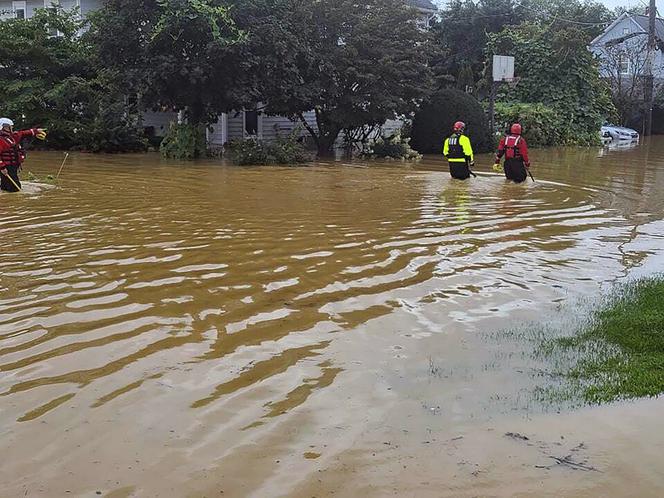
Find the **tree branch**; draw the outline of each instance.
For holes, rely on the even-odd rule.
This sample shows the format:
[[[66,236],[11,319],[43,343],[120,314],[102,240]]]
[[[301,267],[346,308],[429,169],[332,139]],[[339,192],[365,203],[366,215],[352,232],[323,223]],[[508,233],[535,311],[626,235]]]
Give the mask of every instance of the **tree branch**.
[[[315,131],[309,124],[306,120],[303,113],[298,113],[297,117],[303,125],[305,129],[309,132],[312,137],[317,145],[319,144],[319,138]]]

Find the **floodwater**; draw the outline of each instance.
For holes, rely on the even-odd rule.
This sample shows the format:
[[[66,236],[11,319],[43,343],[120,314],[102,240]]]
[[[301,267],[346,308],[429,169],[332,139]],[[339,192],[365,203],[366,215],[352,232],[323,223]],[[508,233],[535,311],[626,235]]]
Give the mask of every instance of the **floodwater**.
[[[664,139],[634,148],[545,150],[533,152],[536,182],[513,186],[490,172],[490,157],[478,159],[479,178],[464,182],[451,181],[440,158],[429,158],[416,165],[389,163],[320,164],[295,168],[239,168],[210,163],[183,165],[163,162],[156,156],[71,156],[56,189],[29,183],[24,193],[0,196],[0,496],[210,497],[215,496],[663,496],[664,488],[663,401],[653,400],[573,410],[542,405],[532,393],[547,377],[519,343],[497,340],[500,330],[549,321],[623,278],[664,270]],[[25,167],[39,176],[56,173],[63,155],[34,152]],[[567,456],[578,466],[558,463]]]

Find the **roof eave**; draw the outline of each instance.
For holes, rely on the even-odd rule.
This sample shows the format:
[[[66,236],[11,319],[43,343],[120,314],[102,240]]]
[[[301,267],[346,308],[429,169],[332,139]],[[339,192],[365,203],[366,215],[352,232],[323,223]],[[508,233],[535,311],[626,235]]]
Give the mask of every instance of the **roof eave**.
[[[610,31],[620,22],[627,17],[632,17],[626,12],[622,14],[612,23],[600,34],[594,39],[590,42],[590,46],[594,46]],[[631,20],[636,23],[633,19]]]

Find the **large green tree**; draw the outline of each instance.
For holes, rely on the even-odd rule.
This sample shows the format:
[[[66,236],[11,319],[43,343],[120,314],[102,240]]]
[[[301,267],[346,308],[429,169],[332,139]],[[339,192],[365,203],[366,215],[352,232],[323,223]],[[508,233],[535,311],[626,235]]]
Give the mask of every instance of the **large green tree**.
[[[598,141],[598,132],[604,119],[615,112],[608,87],[599,74],[598,62],[586,47],[587,35],[576,26],[552,31],[551,26],[534,23],[525,23],[518,26],[507,28],[497,34],[490,36],[488,48],[489,58],[493,54],[514,55],[516,63],[515,72],[521,79],[516,87],[499,96],[499,101],[544,104],[556,113],[560,135],[559,142],[573,144],[592,144]]]
[[[475,82],[479,79],[484,65],[486,44],[488,40],[488,34],[501,31],[505,26],[517,24],[521,21],[516,9],[517,3],[513,0],[450,0],[440,12],[440,20],[433,26],[433,35],[436,42],[440,47],[441,56],[436,59],[434,66],[438,76],[449,75],[456,80],[464,73],[464,87],[468,84],[468,69],[471,69]]]
[[[283,115],[300,122],[310,133],[321,155],[328,155],[342,130],[382,124],[388,119],[414,111],[421,99],[428,94],[430,83],[430,71],[427,64],[428,56],[427,34],[417,26],[415,10],[407,6],[403,0],[367,0],[363,2],[352,0],[279,0],[271,2],[271,9],[263,14],[258,10],[254,11],[247,49],[247,60],[253,61],[256,87],[268,114]],[[311,126],[304,118],[309,111],[315,111],[316,126]]]
[[[58,8],[38,9],[31,19],[8,19],[0,22],[0,114],[12,117],[18,126],[41,126],[50,130],[47,147],[107,151],[139,150],[144,148],[137,109],[125,100],[118,88],[109,81],[108,72],[94,63],[92,47],[79,34],[84,25],[76,11],[68,12]]]
[[[485,51],[490,35],[497,33],[509,26],[515,26],[525,22],[540,22],[549,26],[550,31],[556,31],[573,27],[579,28],[588,42],[598,34],[616,17],[601,2],[589,0],[450,0],[440,12],[440,20],[433,28],[434,39],[442,56],[437,58],[434,67],[443,84],[447,81],[442,76],[449,76],[453,79],[464,79],[463,87],[468,86],[468,68],[472,69],[475,84],[485,77]]]
[[[205,126],[215,121],[218,115],[237,106],[239,93],[244,87],[240,77],[238,51],[235,46],[246,38],[236,25],[231,15],[232,7],[209,0],[106,0],[104,7],[92,15],[89,38],[96,48],[99,61],[117,74],[128,96],[139,101],[143,108],[164,109],[184,111],[189,125],[200,134],[204,133]],[[204,151],[198,148],[188,156],[198,157]],[[196,140],[191,143],[204,144],[204,140]]]

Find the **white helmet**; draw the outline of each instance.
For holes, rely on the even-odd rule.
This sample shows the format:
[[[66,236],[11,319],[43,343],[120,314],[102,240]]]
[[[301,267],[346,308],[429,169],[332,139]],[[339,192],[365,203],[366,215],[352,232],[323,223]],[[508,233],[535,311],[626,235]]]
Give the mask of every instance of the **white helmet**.
[[[3,127],[7,125],[11,127],[15,126],[14,125],[14,123],[11,119],[7,118],[0,118],[0,128],[5,128]]]

